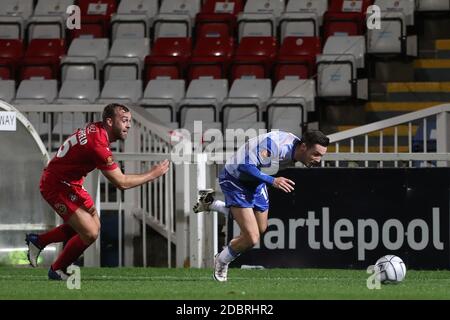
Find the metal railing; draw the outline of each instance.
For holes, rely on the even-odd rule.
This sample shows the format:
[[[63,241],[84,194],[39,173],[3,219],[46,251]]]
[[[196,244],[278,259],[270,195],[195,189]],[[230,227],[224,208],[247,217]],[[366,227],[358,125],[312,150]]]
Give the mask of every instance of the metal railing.
[[[346,167],[350,166],[367,167],[400,167],[411,167],[423,165],[449,166],[450,156],[450,104],[441,105],[410,113],[329,135],[330,141],[328,152],[323,158],[322,166]],[[435,146],[431,146],[429,142],[436,142]],[[421,130],[422,134],[417,134],[417,130]],[[429,130],[431,125],[436,129]]]

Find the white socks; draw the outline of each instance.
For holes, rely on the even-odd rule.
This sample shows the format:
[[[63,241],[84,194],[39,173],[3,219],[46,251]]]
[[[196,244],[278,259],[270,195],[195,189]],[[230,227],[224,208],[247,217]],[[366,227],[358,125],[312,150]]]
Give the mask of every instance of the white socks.
[[[228,264],[237,258],[240,254],[241,253],[236,252],[232,249],[230,245],[226,246],[219,255],[218,258],[219,262],[223,263],[224,264]]]
[[[225,206],[225,202],[224,202],[220,200],[214,200],[210,207],[209,207],[211,211],[216,211],[221,213],[225,215],[226,216],[228,216],[230,209]]]

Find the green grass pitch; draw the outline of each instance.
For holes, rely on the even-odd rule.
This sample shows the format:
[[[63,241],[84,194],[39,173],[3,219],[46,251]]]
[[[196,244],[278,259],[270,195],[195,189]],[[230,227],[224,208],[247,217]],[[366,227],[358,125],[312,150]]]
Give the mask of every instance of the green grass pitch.
[[[396,285],[382,285],[380,289],[369,290],[366,285],[369,274],[364,270],[308,269],[275,269],[253,270],[230,269],[228,283],[220,283],[212,281],[212,269],[175,269],[153,268],[81,268],[81,289],[69,290],[65,282],[47,281],[47,270],[42,268],[8,267],[0,267],[0,300],[13,299],[117,299],[202,300],[235,300],[239,299],[252,300],[281,299],[285,300],[302,299],[450,299],[450,271],[420,271],[408,270],[405,281]]]

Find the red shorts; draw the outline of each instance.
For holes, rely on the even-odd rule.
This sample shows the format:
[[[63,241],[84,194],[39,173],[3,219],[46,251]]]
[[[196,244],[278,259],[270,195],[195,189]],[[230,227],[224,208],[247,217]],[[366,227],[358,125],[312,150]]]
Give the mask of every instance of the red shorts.
[[[43,197],[64,221],[65,223],[77,209],[81,207],[87,211],[93,207],[94,203],[91,197],[83,186],[73,185],[60,180],[52,174],[46,171],[44,171],[41,177],[40,184],[40,191]]]

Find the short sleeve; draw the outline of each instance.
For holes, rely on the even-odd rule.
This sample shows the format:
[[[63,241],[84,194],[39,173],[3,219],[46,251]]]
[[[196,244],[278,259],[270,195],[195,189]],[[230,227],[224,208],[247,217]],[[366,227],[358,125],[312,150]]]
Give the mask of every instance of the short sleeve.
[[[109,148],[109,147],[103,144],[98,144],[93,148],[94,154],[94,159],[96,168],[100,170],[113,170],[117,168],[119,166],[114,161],[112,153]]]

